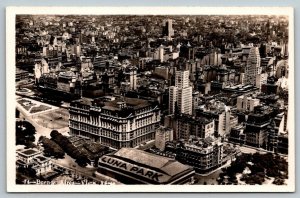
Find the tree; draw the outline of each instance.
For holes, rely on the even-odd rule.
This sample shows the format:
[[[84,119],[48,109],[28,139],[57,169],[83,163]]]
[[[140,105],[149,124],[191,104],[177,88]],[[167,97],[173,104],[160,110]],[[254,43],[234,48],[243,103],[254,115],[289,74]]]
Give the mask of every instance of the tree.
[[[78,163],[78,165],[83,166],[83,167],[91,163],[88,157],[85,153],[83,153],[76,147],[70,142],[68,138],[62,135],[62,134],[55,130],[53,130],[50,134],[51,137],[54,142],[61,146],[62,149],[70,156],[76,160],[76,163]]]
[[[51,138],[55,138],[55,137],[59,136],[60,133],[56,130],[52,130],[50,134]]]
[[[29,167],[24,167],[22,166],[18,167],[17,172],[18,170],[18,172],[31,177],[34,178],[36,177],[36,173],[35,169],[32,168],[32,165],[27,166]]]
[[[44,136],[41,136],[39,139],[39,141],[43,144],[44,150],[45,157],[46,156],[52,156],[56,158],[64,158],[65,153],[61,147],[56,143],[53,141],[49,139]]]
[[[35,144],[33,143],[35,140],[35,136],[34,136],[36,133],[35,127],[30,123],[26,121],[17,121],[16,124],[16,145],[24,145],[29,148],[35,147]]]

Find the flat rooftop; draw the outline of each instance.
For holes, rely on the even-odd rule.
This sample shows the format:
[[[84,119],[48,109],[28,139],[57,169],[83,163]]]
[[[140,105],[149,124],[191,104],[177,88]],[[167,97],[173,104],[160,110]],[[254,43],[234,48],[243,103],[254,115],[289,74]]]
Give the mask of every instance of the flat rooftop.
[[[126,103],[126,106],[129,107],[133,107],[135,109],[139,109],[144,107],[149,106],[149,102],[146,100],[135,98],[130,98],[124,97],[124,99],[118,99],[111,101],[106,102],[104,103],[105,105],[106,106],[102,107],[103,109],[114,110],[120,110],[119,104],[118,103],[122,102]]]
[[[31,155],[37,153],[38,153],[38,151],[34,149],[29,149],[19,152],[26,155]]]
[[[189,166],[182,164],[179,162],[173,159],[157,155],[140,150],[132,148],[123,148],[113,154],[106,155],[106,157],[114,158],[114,159],[119,161],[120,159],[124,163],[133,164],[130,166],[135,166],[140,168],[138,169],[144,168],[157,172],[161,174],[162,174],[159,180],[161,182],[167,182],[180,175],[192,172],[193,168]],[[138,172],[134,174],[138,175]],[[122,168],[119,169],[122,170]]]
[[[135,98],[130,98],[124,97],[123,99],[119,98],[114,99],[116,100],[107,101],[107,99],[102,98],[102,99],[104,103],[103,109],[114,110],[120,110],[119,104],[120,102],[124,102],[125,103],[127,107],[132,107],[135,109],[139,109],[147,106],[151,104],[146,100]],[[84,105],[91,106],[92,106],[94,99],[86,98],[81,98],[81,99],[74,101],[77,102],[78,102]],[[101,100],[101,98],[98,98],[94,101],[96,102],[100,100],[99,99]]]

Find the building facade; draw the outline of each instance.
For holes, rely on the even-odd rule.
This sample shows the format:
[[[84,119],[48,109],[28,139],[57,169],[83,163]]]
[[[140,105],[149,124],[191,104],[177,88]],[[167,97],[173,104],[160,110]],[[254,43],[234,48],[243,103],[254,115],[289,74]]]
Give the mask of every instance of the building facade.
[[[30,167],[34,170],[36,171],[36,175],[40,175],[50,171],[52,170],[52,165],[51,158],[50,158],[43,156],[42,152],[36,149],[33,149],[29,148],[31,149],[26,149],[18,151],[17,152],[17,162],[16,160],[17,167],[22,167],[26,168]]]
[[[230,133],[230,118],[231,114],[230,107],[225,105],[223,102],[213,100],[211,101],[205,105],[201,106],[197,111],[197,115],[203,117],[207,118],[211,120],[214,120],[215,124],[214,126],[215,134],[217,135],[224,136]]]
[[[245,70],[245,83],[243,84],[247,84],[256,85],[256,79],[257,75],[261,74],[261,68],[260,66],[261,62],[260,58],[259,49],[256,47],[252,47],[250,50],[249,55],[247,60],[247,64]]]
[[[97,99],[93,100],[89,99],[85,99],[77,100],[72,102],[69,109],[70,117],[69,125],[70,129],[70,134],[83,136],[91,139],[104,145],[117,149],[124,147],[135,147],[145,142],[155,139],[155,130],[158,128],[160,119],[160,111],[157,102],[153,102],[135,98],[119,98],[111,101],[106,101],[103,99]]]
[[[254,109],[254,107],[259,105],[260,104],[260,100],[255,98],[250,97],[250,96],[243,95],[238,97],[237,98],[237,110],[242,111],[248,111],[252,112]]]
[[[173,139],[173,129],[164,127],[161,127],[157,129],[155,135],[155,147],[162,151],[166,148],[165,147],[166,142],[174,140]]]
[[[184,71],[176,71],[175,76],[175,86],[170,86],[169,89],[169,111],[170,115],[175,113],[176,103],[179,112],[177,113],[182,113],[191,115],[192,113],[193,102],[193,98],[192,94],[193,90],[191,86],[189,84],[189,71],[188,70]]]
[[[204,138],[215,135],[214,134],[215,124],[214,120],[209,120],[202,117],[194,117],[187,115],[182,114],[176,117],[177,120],[176,131],[178,139],[182,139],[187,140],[191,137],[189,136],[195,136],[200,138]]]
[[[172,19],[168,19],[164,21],[163,34],[163,35],[168,37],[169,38],[173,37],[174,35],[174,30],[172,26]]]
[[[190,140],[183,142],[168,142],[166,146],[166,151],[176,153],[175,159],[184,164],[190,165],[194,168],[196,172],[204,174],[212,171],[216,169],[221,166],[222,166],[223,162],[223,144],[220,138],[216,138],[212,136],[203,139],[201,138],[191,138]]]

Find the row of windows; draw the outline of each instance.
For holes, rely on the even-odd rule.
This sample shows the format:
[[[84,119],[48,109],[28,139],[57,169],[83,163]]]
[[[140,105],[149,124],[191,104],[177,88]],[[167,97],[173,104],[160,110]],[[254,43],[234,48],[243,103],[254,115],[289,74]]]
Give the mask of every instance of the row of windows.
[[[154,125],[151,125],[141,128],[130,133],[122,133],[115,131],[108,130],[103,128],[94,127],[87,124],[79,123],[70,121],[70,127],[78,130],[83,131],[94,134],[98,136],[106,137],[117,140],[122,140],[124,141],[132,139],[136,137],[143,136],[148,133],[150,132],[154,132]]]

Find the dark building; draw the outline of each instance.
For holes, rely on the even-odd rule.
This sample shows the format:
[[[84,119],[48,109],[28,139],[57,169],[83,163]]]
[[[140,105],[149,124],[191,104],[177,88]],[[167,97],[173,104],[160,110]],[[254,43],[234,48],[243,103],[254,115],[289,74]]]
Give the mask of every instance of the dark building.
[[[15,81],[18,82],[19,81],[28,79],[29,75],[29,72],[18,68],[16,68],[16,74]]]
[[[216,138],[212,136],[203,139],[199,138],[192,138],[188,141],[182,142],[181,141],[175,142],[167,142],[166,145],[165,151],[175,153],[176,155],[175,159],[184,164],[190,165],[190,166],[194,167],[195,171],[199,173],[208,173],[216,169],[221,166],[222,166],[223,162],[223,144],[220,138]]]
[[[175,129],[173,128],[176,134],[175,137],[178,139],[183,139],[187,140],[189,139],[191,135],[201,138],[206,138],[206,137],[214,135],[215,124],[213,119],[210,120],[203,117],[193,117],[189,115],[183,114],[176,116],[176,124]]]
[[[272,118],[276,116],[278,112],[275,108],[267,106],[256,106],[254,112],[249,114],[246,123],[246,127],[244,132],[246,136],[246,138],[245,143],[251,146],[257,147],[260,148],[260,147],[265,149],[267,148],[268,138],[268,127],[270,124],[272,120]]]
[[[283,154],[288,154],[289,141],[288,140],[288,134],[280,134],[278,137],[277,152]]]

